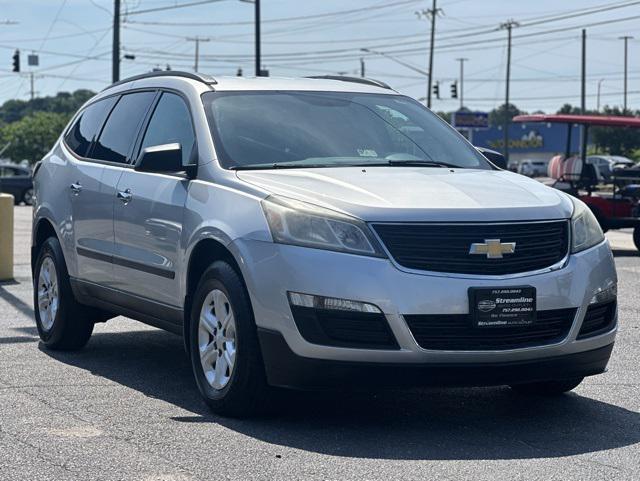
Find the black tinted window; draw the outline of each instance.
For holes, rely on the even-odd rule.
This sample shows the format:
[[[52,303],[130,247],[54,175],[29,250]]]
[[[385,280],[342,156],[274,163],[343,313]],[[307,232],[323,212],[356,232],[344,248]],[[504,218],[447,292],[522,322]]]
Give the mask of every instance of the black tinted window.
[[[118,102],[111,113],[91,153],[92,158],[114,162],[125,163],[133,145],[139,126],[154,98],[156,92],[142,92],[123,95]]]
[[[79,156],[86,156],[90,145],[94,139],[98,132],[115,101],[117,97],[112,97],[97,102],[89,106],[83,111],[67,134],[65,140],[68,146]]]
[[[158,103],[148,126],[141,148],[172,143],[180,143],[182,148],[182,157],[183,165],[188,164],[190,159],[195,140],[190,114],[187,106],[181,97],[177,95],[169,93],[164,93]]]

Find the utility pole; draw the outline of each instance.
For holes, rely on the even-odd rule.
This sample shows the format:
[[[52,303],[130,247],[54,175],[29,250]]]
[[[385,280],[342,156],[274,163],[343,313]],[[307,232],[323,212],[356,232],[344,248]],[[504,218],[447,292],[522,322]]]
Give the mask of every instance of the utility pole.
[[[508,163],[509,158],[509,148],[508,144],[509,138],[509,124],[510,126],[509,107],[510,81],[511,51],[512,39],[512,28],[519,26],[519,23],[512,19],[500,25],[500,29],[506,29],[508,33],[507,55],[506,72],[505,101],[505,115],[503,125],[504,139],[503,155]]]
[[[195,42],[195,53],[194,68],[194,72],[198,72],[199,70],[199,46],[200,42],[209,42],[210,38],[195,36],[197,37],[193,37],[187,38],[187,41],[191,41]]]
[[[35,97],[34,82],[34,73],[32,72],[29,73],[30,81],[30,99],[33,101]]]
[[[634,38],[628,35],[626,36],[618,37],[624,41],[624,92],[623,111],[627,110],[628,75],[628,40]]]
[[[260,15],[260,0],[255,0],[255,73],[256,77],[261,76],[261,41],[260,22],[261,24]]]
[[[366,75],[365,74],[365,63],[364,58],[361,57],[360,60],[360,75],[363,79]]]
[[[432,8],[416,12],[419,18],[423,16],[431,21],[430,41],[428,74],[427,97],[427,107],[431,109],[432,82],[433,78],[433,69],[434,47],[436,20],[438,13],[443,13],[442,9],[438,8],[437,9],[436,0],[432,0]]]
[[[468,60],[468,58],[457,58],[456,60],[460,62],[460,87],[458,93],[460,100],[460,109],[464,108],[463,107],[464,86],[463,82],[464,76],[464,62]]]
[[[120,4],[120,0],[114,0],[113,30],[112,55],[112,82],[117,82],[120,78]]]

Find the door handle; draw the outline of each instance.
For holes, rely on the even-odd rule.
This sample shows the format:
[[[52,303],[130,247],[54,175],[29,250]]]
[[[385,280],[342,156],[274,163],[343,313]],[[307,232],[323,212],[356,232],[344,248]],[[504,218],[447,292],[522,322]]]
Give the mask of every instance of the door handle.
[[[125,205],[127,205],[132,199],[132,194],[130,189],[126,189],[126,190],[117,192],[117,198]]]
[[[79,182],[75,182],[70,185],[70,189],[75,196],[79,195],[82,190],[82,186]]]

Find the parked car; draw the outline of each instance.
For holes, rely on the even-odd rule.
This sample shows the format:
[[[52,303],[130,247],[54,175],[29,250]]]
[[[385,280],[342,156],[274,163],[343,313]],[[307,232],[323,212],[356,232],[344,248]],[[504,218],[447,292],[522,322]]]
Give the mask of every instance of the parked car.
[[[525,159],[519,163],[518,169],[518,173],[525,175],[529,177],[546,176],[547,172],[547,162],[535,160]]]
[[[616,272],[611,251],[593,214],[581,201],[528,178],[495,167],[452,128],[424,106],[377,81],[345,77],[295,79],[212,77],[172,71],[151,73],[121,81],[102,91],[81,108],[36,171],[32,252],[35,320],[42,343],[50,349],[79,349],[88,342],[95,323],[122,314],[183,336],[199,392],[214,412],[243,417],[267,406],[272,386],[308,389],[429,385],[509,385],[519,393],[558,394],[573,389],[587,376],[605,372],[617,331]]]
[[[626,168],[633,167],[636,163],[632,160],[623,156],[609,155],[593,155],[587,157],[587,163],[594,165],[598,179],[605,182],[610,181],[613,174],[614,169],[619,168]]]
[[[0,192],[7,193],[13,195],[16,204],[23,203],[26,205],[33,205],[33,187],[30,169],[25,167],[7,163],[0,163]]]

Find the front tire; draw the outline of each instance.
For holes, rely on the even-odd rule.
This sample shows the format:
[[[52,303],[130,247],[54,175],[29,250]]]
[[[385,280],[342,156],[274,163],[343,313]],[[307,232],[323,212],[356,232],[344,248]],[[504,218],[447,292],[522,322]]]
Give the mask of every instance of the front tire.
[[[270,391],[267,383],[252,310],[247,292],[239,275],[227,262],[215,261],[204,273],[198,285],[195,295],[190,319],[189,342],[192,367],[198,388],[208,406],[217,414],[235,417],[246,417],[262,412],[268,403]]]
[[[58,350],[76,350],[82,348],[88,341],[92,333],[94,325],[88,309],[77,302],[74,297],[69,281],[69,277],[59,241],[53,237],[46,240],[41,247],[35,266],[34,275],[34,309],[37,328],[41,340],[47,348]]]
[[[556,396],[561,395],[570,391],[577,387],[583,380],[584,377],[570,379],[539,382],[511,385],[510,388],[519,394],[537,396]]]

